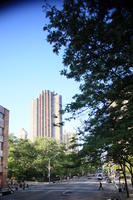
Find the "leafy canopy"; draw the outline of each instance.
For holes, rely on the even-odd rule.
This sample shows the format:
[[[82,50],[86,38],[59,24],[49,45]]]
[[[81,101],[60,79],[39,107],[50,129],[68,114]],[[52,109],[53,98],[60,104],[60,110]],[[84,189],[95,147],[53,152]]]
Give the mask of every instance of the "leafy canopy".
[[[92,153],[88,152],[93,159],[89,160],[94,160],[95,155],[103,154],[103,152],[111,152],[111,160],[116,158],[112,155],[116,155],[118,148],[122,154],[127,156],[125,157],[133,156],[132,142],[133,140],[133,128],[132,123],[133,103],[133,10],[130,2],[125,0],[117,1],[107,0],[109,1],[97,0],[64,0],[62,8],[58,9],[54,6],[49,6],[46,13],[46,17],[50,19],[44,27],[44,31],[47,31],[47,41],[53,45],[53,50],[57,55],[63,46],[64,51],[63,58],[64,67],[60,73],[68,78],[72,78],[80,83],[80,93],[75,95],[72,102],[66,106],[66,111],[74,113],[72,115],[79,114],[82,112],[86,112],[87,116],[87,120],[84,120],[84,128],[81,133],[88,132],[88,144],[86,138],[84,149],[86,149],[86,145],[91,146],[89,140],[97,141],[97,145],[92,145],[94,150]]]

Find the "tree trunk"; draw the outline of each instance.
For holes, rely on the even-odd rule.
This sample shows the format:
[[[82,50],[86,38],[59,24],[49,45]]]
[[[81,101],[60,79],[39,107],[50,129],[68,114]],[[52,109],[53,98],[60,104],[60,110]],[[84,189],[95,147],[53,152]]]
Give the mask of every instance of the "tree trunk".
[[[129,197],[129,193],[127,181],[126,174],[125,163],[124,163],[122,168],[125,182],[125,187],[127,195],[127,199]]]
[[[130,163],[130,168],[131,180],[132,188],[133,186],[133,169],[131,164]]]
[[[128,169],[130,173],[131,177],[131,184],[133,188],[133,173],[132,166],[129,162],[129,167],[127,164],[126,166]]]

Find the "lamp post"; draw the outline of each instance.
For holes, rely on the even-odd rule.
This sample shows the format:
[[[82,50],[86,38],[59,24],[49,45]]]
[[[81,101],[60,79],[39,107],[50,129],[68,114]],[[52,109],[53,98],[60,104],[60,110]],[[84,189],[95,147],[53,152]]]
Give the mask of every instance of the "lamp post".
[[[50,184],[50,179],[51,173],[50,175],[51,170],[51,166],[50,161],[51,161],[49,157],[48,162],[48,173],[49,182]]]
[[[56,155],[55,153],[55,156],[51,158],[48,158],[48,172],[49,184],[51,180],[51,159],[56,157],[59,153],[58,151]]]

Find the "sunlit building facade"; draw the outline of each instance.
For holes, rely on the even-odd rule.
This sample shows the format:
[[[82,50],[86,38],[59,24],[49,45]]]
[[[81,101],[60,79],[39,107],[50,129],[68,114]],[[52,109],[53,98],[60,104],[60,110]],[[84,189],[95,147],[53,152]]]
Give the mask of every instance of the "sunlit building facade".
[[[71,147],[73,144],[73,140],[76,139],[75,141],[77,144],[77,133],[76,132],[68,131],[64,130],[63,132],[63,136],[62,143],[64,143],[67,150],[71,151],[78,152],[78,147],[75,147],[73,150]]]
[[[0,107],[0,188],[6,187],[8,183],[7,182],[7,177],[8,161],[8,138],[9,122],[9,111],[5,108],[1,106]]]
[[[21,128],[18,134],[18,138],[20,139],[24,139],[24,140],[28,139],[28,135],[27,131],[23,128]]]
[[[40,97],[31,101],[31,118],[30,133],[29,138],[32,142],[37,137],[52,137],[61,142],[62,140],[62,126],[60,125],[62,122],[62,115],[60,112],[62,108],[62,96],[49,91],[50,90],[45,90],[38,96]]]

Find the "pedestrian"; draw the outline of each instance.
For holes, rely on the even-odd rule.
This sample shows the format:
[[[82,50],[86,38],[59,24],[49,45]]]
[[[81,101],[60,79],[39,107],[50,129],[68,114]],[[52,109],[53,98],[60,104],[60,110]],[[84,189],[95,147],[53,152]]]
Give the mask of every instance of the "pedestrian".
[[[23,190],[25,190],[25,182],[23,182]]]
[[[22,183],[20,181],[19,187],[22,188]]]
[[[18,183],[15,183],[15,189],[17,192],[18,188]]]
[[[125,183],[122,183],[122,190],[125,191]]]
[[[99,185],[99,189],[98,190],[102,189],[103,190],[102,182],[100,181]]]

